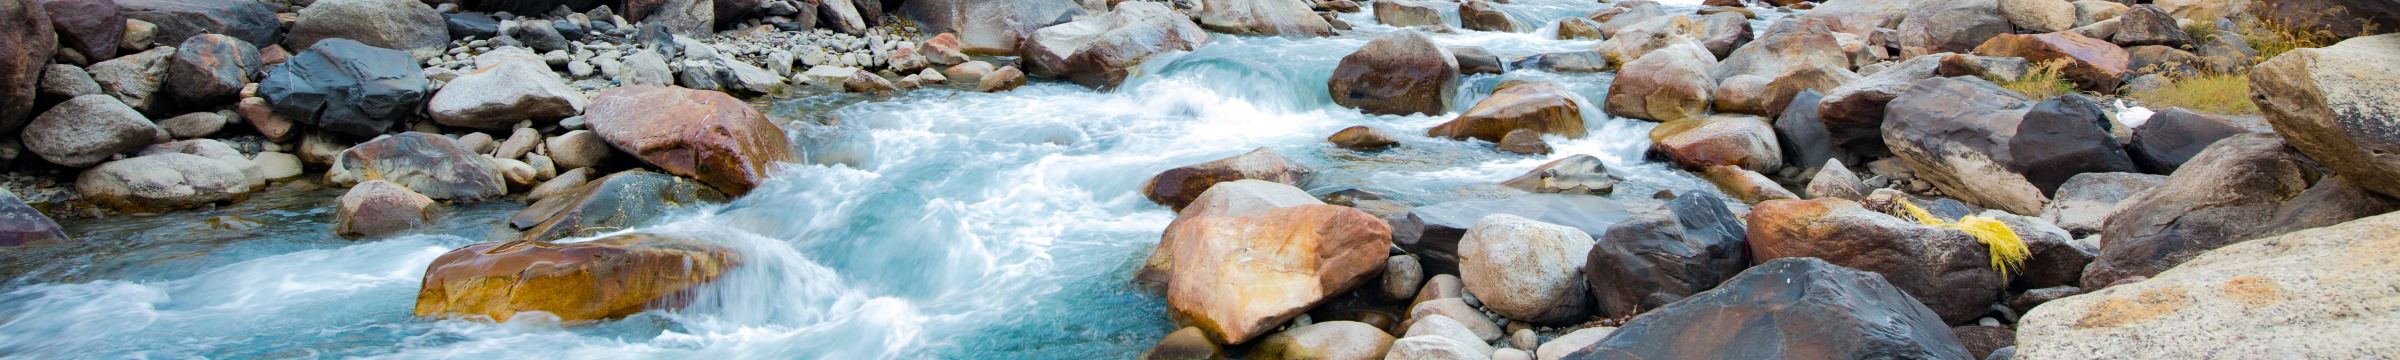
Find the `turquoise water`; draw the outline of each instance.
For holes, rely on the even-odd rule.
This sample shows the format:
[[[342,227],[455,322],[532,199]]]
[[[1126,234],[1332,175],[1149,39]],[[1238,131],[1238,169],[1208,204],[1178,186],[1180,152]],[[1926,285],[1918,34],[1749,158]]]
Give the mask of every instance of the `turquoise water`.
[[[690,208],[641,230],[695,235],[741,251],[746,264],[698,291],[691,306],[588,324],[559,324],[528,316],[507,324],[414,318],[409,314],[424,266],[449,249],[506,235],[499,224],[521,205],[507,201],[450,206],[437,226],[416,235],[355,241],[331,235],[332,199],[342,191],[305,184],[279,184],[249,201],[217,209],[67,222],[75,243],[0,252],[0,356],[35,358],[706,358],[711,359],[1132,358],[1171,330],[1161,298],[1128,283],[1174,214],[1140,197],[1139,184],[1159,171],[1269,147],[1320,172],[1312,188],[1366,188],[1414,204],[1511,195],[1493,184],[1558,157],[1595,154],[1628,179],[1615,197],[1637,204],[1658,190],[1708,189],[1707,183],[1642,157],[1651,123],[1605,116],[1598,106],[1611,75],[1522,72],[1464,77],[1450,115],[1369,116],[1331,104],[1324,85],[1338,59],[1392,28],[1375,25],[1369,13],[1342,15],[1357,29],[1339,37],[1300,39],[1215,35],[1199,50],[1153,58],[1126,85],[1107,93],[1045,81],[999,95],[930,88],[882,98],[835,94],[769,100],[759,105],[784,126],[810,161],[787,164],[764,186],[728,204]],[[1551,138],[1555,156],[1520,156],[1493,151],[1488,143],[1428,139],[1421,131],[1454,116],[1509,78],[1555,81],[1584,97],[1588,138]],[[1596,41],[1550,41],[1546,27],[1529,34],[1465,32],[1433,35],[1444,46],[1481,46],[1504,57],[1589,49]],[[1402,148],[1363,154],[1331,147],[1323,138],[1339,129],[1363,123],[1401,137]],[[1602,7],[1591,1],[1520,0],[1499,6],[1523,22],[1545,24]]]

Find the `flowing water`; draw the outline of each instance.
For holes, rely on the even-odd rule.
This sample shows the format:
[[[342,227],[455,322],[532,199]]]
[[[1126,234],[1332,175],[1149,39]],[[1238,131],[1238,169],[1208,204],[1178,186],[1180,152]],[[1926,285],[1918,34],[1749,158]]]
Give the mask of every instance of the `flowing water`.
[[[1392,28],[1375,24],[1370,13],[1342,15],[1356,30],[1328,39],[1213,35],[1201,49],[1153,58],[1117,90],[1095,91],[1064,83],[1037,83],[998,95],[932,88],[881,98],[834,94],[772,100],[760,106],[784,125],[810,162],[787,164],[766,185],[731,203],[689,208],[640,230],[693,235],[740,251],[746,264],[701,289],[688,307],[596,323],[562,324],[525,315],[505,324],[414,318],[410,312],[425,265],[447,250],[503,235],[497,224],[522,205],[504,202],[450,206],[439,225],[416,235],[353,242],[331,235],[332,199],[342,191],[303,183],[277,185],[245,202],[216,209],[68,222],[74,244],[10,250],[0,260],[0,357],[45,358],[538,358],[989,358],[1130,358],[1171,330],[1161,297],[1128,283],[1174,214],[1140,196],[1139,184],[1159,171],[1268,147],[1319,171],[1312,190],[1360,187],[1412,204],[1508,196],[1512,191],[1491,184],[1572,154],[1595,154],[1627,180],[1614,197],[1643,207],[1654,191],[1714,190],[1701,180],[1643,157],[1650,123],[1606,116],[1598,106],[1612,75],[1523,72],[1463,77],[1449,115],[1371,116],[1331,104],[1324,85],[1339,59]],[[1487,142],[1436,140],[1420,135],[1512,78],[1558,82],[1581,96],[1591,136],[1581,139],[1550,138],[1557,155],[1521,156],[1496,152]],[[1433,34],[1446,46],[1479,46],[1505,57],[1590,49],[1597,41],[1550,41],[1554,21],[1603,7],[1589,0],[1520,0],[1501,6],[1533,32]],[[1403,146],[1386,152],[1362,153],[1333,148],[1323,138],[1339,129],[1363,123],[1399,136]],[[1688,13],[1694,5],[1682,2],[1670,12]]]

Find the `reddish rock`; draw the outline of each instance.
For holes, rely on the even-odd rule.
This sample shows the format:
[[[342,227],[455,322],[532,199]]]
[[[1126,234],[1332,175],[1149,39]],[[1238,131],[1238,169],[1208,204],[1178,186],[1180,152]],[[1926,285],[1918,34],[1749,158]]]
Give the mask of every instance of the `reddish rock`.
[[[711,282],[741,261],[732,250],[698,240],[647,233],[630,233],[582,242],[558,244],[542,242],[481,243],[453,250],[435,259],[427,268],[413,313],[422,317],[463,317],[505,322],[521,311],[544,311],[564,321],[585,321],[618,318],[654,308],[679,308],[687,290]]]
[[[23,126],[35,115],[34,108],[39,80],[54,54],[57,44],[51,21],[39,4],[31,0],[0,0],[0,133],[12,132]]]
[[[1240,344],[1269,332],[1312,307],[1369,281],[1381,272],[1391,244],[1391,230],[1385,221],[1357,209],[1330,205],[1302,205],[1271,210],[1254,216],[1206,216],[1184,221],[1175,236],[1195,241],[1178,241],[1175,247],[1167,301],[1171,315],[1179,321],[1202,329],[1219,343]]]
[[[342,236],[351,238],[384,236],[404,232],[430,222],[434,203],[432,199],[391,182],[373,179],[353,187],[338,199],[335,232]]]
[[[1992,267],[1987,248],[1965,232],[1921,225],[1916,222],[1868,210],[1853,201],[1831,198],[1808,200],[1767,201],[1754,206],[1746,217],[1749,226],[1747,236],[1751,256],[1758,261],[1786,258],[1818,258],[1837,265],[1882,274],[1885,279],[1934,311],[1946,324],[1968,323],[1990,310],[2006,285],[2002,274]]]
[[[1492,96],[1481,101],[1458,117],[1428,130],[1426,136],[1459,139],[1471,138],[1498,143],[1511,131],[1522,129],[1580,139],[1586,134],[1582,111],[1572,94],[1554,83],[1518,80],[1505,82],[1497,86]]]
[[[693,178],[734,196],[747,193],[766,179],[778,164],[795,158],[782,130],[766,120],[765,116],[745,103],[721,92],[648,86],[630,86],[603,91],[587,108],[584,117],[589,127],[613,146],[671,174]]]
[[[2062,69],[2065,75],[2082,89],[2089,91],[2114,92],[2130,64],[2131,56],[2126,50],[2104,40],[2090,38],[2071,32],[2058,32],[2032,35],[2005,34],[1994,37],[1973,49],[1974,54],[1989,56],[2019,57],[2036,64],[2057,60],[2068,61],[2067,66]]]
[[[120,39],[126,27],[126,18],[120,6],[109,0],[40,0],[41,5],[47,13],[53,28],[58,36],[58,47],[75,50],[90,62],[104,61],[115,57],[120,47]]]
[[[1328,93],[1336,104],[1357,109],[1367,114],[1405,115],[1414,113],[1427,114],[1442,114],[1447,112],[1448,99],[1458,74],[1459,64],[1446,48],[1439,46],[1423,35],[1411,30],[1402,30],[1368,42],[1365,46],[1340,60],[1328,82]]]
[[[1656,126],[1650,133],[1654,151],[1664,155],[1680,166],[1688,168],[1703,168],[1722,165],[1738,166],[1751,171],[1773,172],[1781,168],[1780,148],[1771,125],[1763,118],[1745,115],[1721,115],[1672,121]]]
[[[1236,156],[1204,163],[1170,169],[1151,178],[1143,185],[1144,196],[1152,201],[1179,211],[1192,202],[1211,187],[1219,183],[1247,179],[1262,180],[1296,186],[1304,186],[1312,170],[1291,162],[1269,148],[1262,147],[1249,152]]]

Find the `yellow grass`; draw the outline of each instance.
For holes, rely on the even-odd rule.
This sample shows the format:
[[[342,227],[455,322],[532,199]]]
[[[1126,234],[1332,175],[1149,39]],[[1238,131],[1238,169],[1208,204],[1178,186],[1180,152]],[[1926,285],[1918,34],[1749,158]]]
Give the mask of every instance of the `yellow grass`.
[[[2131,98],[2137,100],[2149,108],[2162,110],[2169,107],[2178,107],[2198,112],[2218,114],[2249,115],[2259,114],[2257,107],[2249,98],[2249,80],[2246,74],[2204,74],[2196,76],[2171,79],[2169,84],[2151,92],[2126,94]]]
[[[2037,101],[2075,92],[2075,85],[2066,79],[2063,73],[2063,68],[2070,64],[2069,59],[2056,59],[2035,64],[2029,68],[2024,76],[2018,79],[1988,79],[2001,86]]]
[[[2022,239],[2017,235],[2004,223],[1995,219],[1977,216],[1965,216],[1955,223],[1940,219],[1905,199],[1897,201],[1903,206],[1905,212],[1923,225],[1958,230],[1967,233],[1981,243],[1987,246],[1990,257],[1991,265],[2005,276],[2013,271],[2022,272],[2023,262],[2030,257],[2029,249]]]

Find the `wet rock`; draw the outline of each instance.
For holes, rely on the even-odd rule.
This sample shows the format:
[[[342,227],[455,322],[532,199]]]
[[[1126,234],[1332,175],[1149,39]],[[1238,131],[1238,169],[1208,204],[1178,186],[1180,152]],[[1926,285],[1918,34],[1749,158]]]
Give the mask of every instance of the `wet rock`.
[[[159,47],[146,51],[95,64],[87,69],[104,93],[115,97],[125,104],[137,110],[146,112],[160,110],[168,106],[169,98],[159,93],[167,77],[170,59],[176,52],[173,47]]]
[[[0,247],[10,247],[61,243],[69,240],[60,225],[48,216],[26,204],[12,192],[0,188]]]
[[[1400,31],[1371,41],[1364,47],[1342,59],[1328,82],[1329,91],[1335,103],[1371,114],[1405,115],[1410,113],[1439,114],[1446,112],[1447,101],[1460,66],[1447,50],[1434,44],[1423,35],[1412,31]]]
[[[1903,57],[1911,57],[1944,52],[1966,52],[1996,36],[2012,32],[2016,27],[2003,16],[1998,0],[1918,1],[1910,7],[1905,18],[1897,27],[1897,40]]]
[[[1504,214],[1575,228],[1587,234],[1604,233],[1607,228],[1630,217],[1631,213],[1617,201],[1597,196],[1553,194],[1526,194],[1500,199],[1453,201],[1413,208],[1408,216],[1421,227],[1420,236],[1414,239],[1395,239],[1400,247],[1419,257],[1432,273],[1446,273],[1456,269],[1460,261],[1460,240],[1472,226],[1485,217]]]
[[[2086,26],[2101,21],[2113,19],[2122,14],[2129,9],[2128,4],[2107,0],[2076,0],[2071,3],[2075,8],[2075,17],[2074,24],[2071,28]]]
[[[1357,125],[1339,131],[1329,137],[1328,141],[1341,148],[1362,151],[1368,151],[1379,150],[1397,146],[1398,142],[1380,130],[1364,125]]]
[[[1262,147],[1237,156],[1167,170],[1149,179],[1143,186],[1145,197],[1156,203],[1180,211],[1203,195],[1205,191],[1217,184],[1245,179],[1261,180],[1295,186],[1305,185],[1313,170],[1291,162],[1269,148]]]
[[[1784,199],[1799,199],[1798,195],[1783,187],[1760,173],[1729,165],[1709,166],[1702,169],[1701,177],[1709,181],[1720,190],[1738,200],[1748,204],[1755,204],[1766,201]]]
[[[2007,284],[2001,273],[1992,267],[1987,248],[1965,232],[1931,227],[1862,208],[1856,203],[1835,198],[1798,201],[1771,201],[1757,204],[1747,216],[1749,248],[1754,259],[1763,260],[1792,257],[1814,257],[1847,267],[1877,273],[1939,315],[1945,324],[1967,322],[1985,313]]]
[[[1480,47],[1451,47],[1445,49],[1451,53],[1453,58],[1459,66],[1458,70],[1460,76],[1476,74],[1499,74],[1505,71],[1505,66],[1499,57]]]
[[[1624,65],[1610,85],[1604,106],[1611,115],[1656,121],[1670,121],[1697,118],[1706,113],[1715,84],[1705,71],[1716,64],[1714,57],[1695,44],[1683,42],[1644,55]]]
[[[193,36],[210,33],[229,35],[251,44],[280,44],[284,34],[281,30],[284,24],[278,20],[275,7],[263,2],[239,1],[137,0],[118,0],[114,2],[123,9],[127,18],[155,25],[155,35],[148,38],[149,42],[168,44],[180,43]],[[129,27],[125,40],[145,40],[144,37],[134,36]]]
[[[1698,40],[1706,34],[1704,27],[1698,20],[1690,16],[1678,15],[1650,17],[1612,31],[1609,25],[1621,22],[1616,20],[1604,22],[1603,31],[1609,33],[1611,38],[1599,45],[1599,51],[1614,63],[1628,63],[1662,49],[1686,43],[1693,45],[1703,57],[1715,59],[1714,53],[1707,52],[1705,45]],[[1621,16],[1616,19],[1626,19]],[[1712,61],[1708,66],[1714,66]]]
[[[1760,45],[1734,50],[1708,71],[1715,86],[1711,97],[1718,112],[1763,115],[1771,118],[1779,115],[1797,93],[1807,90],[1825,92],[1859,77],[1847,69],[1849,61],[1834,33],[1823,25],[1794,21],[1782,21],[1771,27],[1757,41]]]
[[[205,137],[220,131],[227,122],[226,117],[218,113],[206,112],[198,112],[181,115],[156,122],[156,125],[166,131],[174,139],[189,139]]]
[[[1023,44],[1019,63],[1025,72],[1036,76],[1064,78],[1088,87],[1104,89],[1113,88],[1124,80],[1140,62],[1155,54],[1192,49],[1207,41],[1208,35],[1188,19],[1157,3],[1136,2],[1125,4],[1110,12],[1073,22],[1045,28],[1033,33]]]
[[[1999,0],[1998,8],[2005,19],[2019,29],[2031,33],[2046,33],[2064,31],[2077,25],[2077,6],[2065,0]]]
[[[1206,334],[1196,327],[1183,327],[1161,339],[1156,345],[1142,355],[1141,360],[1211,360],[1222,359],[1226,356],[1222,347],[1208,339]]]
[[[1523,129],[1573,138],[1580,138],[1586,134],[1582,112],[1574,96],[1556,83],[1519,80],[1504,82],[1496,87],[1492,96],[1479,102],[1456,118],[1428,130],[1426,136],[1459,139],[1477,139],[1498,143],[1509,131]]]
[[[1447,27],[1446,23],[1438,11],[1433,8],[1433,3],[1417,1],[1401,0],[1385,0],[1381,1],[1372,1],[1375,17],[1378,23],[1396,27],[1432,26],[1437,27]]]
[[[635,232],[575,243],[522,242],[482,243],[456,249],[437,257],[428,267],[413,312],[419,317],[463,317],[505,322],[522,311],[545,311],[563,321],[586,321],[618,318],[655,308],[677,308],[683,303],[677,296],[711,281],[742,262],[735,251],[702,240],[662,234]]]
[[[109,0],[40,0],[40,4],[47,16],[52,29],[57,36],[56,45],[59,49],[76,51],[90,61],[104,61],[115,57],[118,52],[121,37],[126,27],[126,17],[121,7]],[[12,24],[11,27],[19,27],[26,30],[34,30],[38,27],[33,24]]]
[[[2075,175],[2061,186],[2053,202],[2045,208],[2041,217],[2079,236],[2097,233],[2102,229],[2103,221],[2122,201],[2135,195],[2156,187],[2166,180],[2166,176],[2130,173],[2087,173]]]
[[[1724,59],[1738,49],[1744,48],[1755,39],[1756,34],[1751,26],[1748,18],[1739,13],[1718,13],[1701,16],[1705,31],[1698,39],[1710,52],[1720,59]]]
[[[2031,105],[2008,90],[1977,78],[1957,77],[1922,80],[1890,103],[1883,135],[1892,152],[1907,163],[1918,178],[1950,195],[1972,204],[2023,214],[2037,214],[2049,198],[2046,193],[2023,174],[2023,160],[2013,157],[2017,143],[2012,135],[2039,136],[2034,134],[2019,134]],[[2095,142],[2114,144],[2104,138]]]
[[[1588,288],[1602,315],[1613,318],[1626,318],[1649,309],[1658,309],[1697,293],[1714,288],[1718,283],[1739,273],[1747,264],[1744,228],[1739,219],[1723,204],[1726,200],[1706,192],[1691,190],[1666,203],[1666,213],[1641,214],[1611,227],[1588,252],[1583,272]]]
[[[1303,205],[1276,209],[1254,216],[1207,216],[1185,220],[1175,236],[1195,241],[1176,241],[1167,303],[1174,317],[1201,328],[1223,343],[1238,344],[1251,340],[1333,296],[1351,290],[1381,271],[1392,233],[1384,221],[1357,209],[1328,205]]]
[[[1480,0],[1467,0],[1459,3],[1458,10],[1462,28],[1478,31],[1501,32],[1516,32],[1516,26],[1507,13],[1499,11],[1488,2]]]
[[[572,195],[591,179],[595,171],[590,168],[576,168],[561,173],[526,192],[526,198],[536,202],[553,197]]]
[[[443,15],[446,31],[451,40],[461,40],[470,38],[479,39],[490,39],[498,36],[500,32],[498,20],[489,15],[472,13],[444,13]]]
[[[1888,146],[1883,141],[1881,128],[1886,116],[1886,109],[1892,100],[1921,80],[1934,77],[1942,56],[1924,56],[1911,59],[1833,89],[1819,101],[1817,116],[1827,132],[1828,138],[1839,151],[1866,159],[1889,156]]]
[[[1829,160],[1824,167],[1818,170],[1806,187],[1809,198],[1838,198],[1856,201],[1863,200],[1869,190],[1862,182],[1856,174],[1844,166],[1837,160]]]
[[[1136,274],[1136,282],[1145,285],[1164,285],[1173,271],[1173,250],[1178,242],[1195,240],[1182,239],[1177,229],[1186,225],[1186,220],[1209,216],[1253,216],[1278,208],[1324,203],[1291,185],[1258,180],[1243,179],[1223,182],[1206,188],[1190,205],[1177,211],[1177,220],[1170,223],[1166,234],[1161,238],[1157,247]]]
[[[25,148],[49,162],[69,167],[88,167],[107,160],[114,155],[132,152],[148,145],[165,140],[165,132],[133,109],[111,97],[104,95],[84,95],[54,106],[37,117],[25,127],[22,137]]]
[[[1382,359],[1394,339],[1391,335],[1372,325],[1353,321],[1331,321],[1296,327],[1264,338],[1247,354],[1247,358],[1260,359],[1286,359],[1369,360]]]
[[[1467,231],[1458,244],[1461,277],[1468,290],[1495,312],[1512,319],[1536,323],[1555,324],[1583,320],[1592,309],[1582,274],[1586,258],[1580,255],[1590,252],[1593,240],[1581,230],[1561,225],[1545,223],[1512,215],[1499,214],[1483,218]]]
[[[406,53],[367,45],[351,40],[335,38],[321,41],[280,66],[259,82],[258,94],[282,117],[330,131],[357,137],[367,137],[377,135],[420,110],[429,90],[423,72]]]
[[[1794,94],[1789,104],[1773,122],[1775,139],[1781,150],[1781,157],[1787,165],[1809,170],[1825,165],[1827,161],[1848,158],[1847,154],[1834,147],[1828,130],[1818,115],[1823,96],[1816,90],[1804,90]]]
[[[478,56],[479,68],[449,82],[426,103],[426,110],[437,123],[447,126],[481,129],[504,129],[524,120],[549,121],[582,113],[587,102],[581,93],[568,85],[530,52],[515,48],[504,48]]]
[[[1654,152],[1661,154],[1684,168],[1703,168],[1722,165],[1738,166],[1752,171],[1773,172],[1781,168],[1780,149],[1774,136],[1774,130],[1766,120],[1757,116],[1722,114],[1699,118],[1692,118],[1667,122],[1656,127],[1650,132]]]
[[[317,0],[312,4],[300,9],[284,44],[287,49],[305,50],[322,40],[332,38],[350,39],[374,47],[400,50],[420,61],[442,55],[451,40],[441,14],[423,2],[411,0]]]
[[[378,138],[344,150],[334,160],[326,175],[327,181],[338,186],[346,186],[370,180],[390,181],[437,200],[472,201],[492,198],[507,194],[505,179],[497,166],[487,158],[468,151],[451,139],[440,135],[416,132],[408,132]]]
[[[1555,193],[1575,195],[1607,195],[1613,192],[1615,185],[1622,179],[1610,172],[1604,162],[1593,156],[1578,154],[1547,163],[1515,178],[1500,183],[1504,186],[1535,193]]]
[[[981,78],[976,87],[977,92],[998,92],[1009,91],[1026,84],[1025,74],[1013,65],[1002,67]]]
[[[2219,140],[2248,132],[2229,120],[2219,116],[2197,113],[2180,108],[2170,108],[2155,113],[2144,121],[2133,127],[2133,135],[2126,150],[2143,172],[2154,174],[2169,174],[2174,172],[2204,149]]]
[[[1588,19],[1582,18],[1567,18],[1559,20],[1556,31],[1558,40],[1603,40],[1605,36],[1598,28],[1599,24]]]
[[[2107,92],[2114,91],[2129,68],[2131,55],[2123,49],[2107,42],[2070,32],[2059,32],[2031,35],[2006,34],[1997,36],[1973,48],[1973,53],[1978,55],[2022,58],[2033,63],[2064,61],[2067,65],[2060,70],[2082,90]]]
[[[895,13],[912,21],[925,33],[949,32],[959,34],[963,51],[969,54],[986,55],[1012,54],[1019,48],[1021,39],[1029,37],[1038,29],[1066,22],[1086,12],[1072,0],[986,1],[964,0],[920,0],[903,2]]]
[[[2241,358],[2275,357],[2340,358],[2399,351],[2393,343],[2373,340],[2394,330],[2393,312],[2365,310],[2382,306],[2369,299],[2391,299],[2400,287],[2386,272],[2366,268],[2392,262],[2395,253],[2387,250],[2400,245],[2400,215],[2383,215],[2327,227],[2234,244],[2205,253],[2147,280],[2050,301],[2032,309],[2019,324],[2017,351],[2025,358],[2082,357],[2147,357],[2180,358],[2227,356]]]
[[[2128,47],[2150,45],[2160,45],[2174,47],[2188,46],[2193,42],[2189,35],[2179,26],[2176,18],[2157,6],[2148,4],[2132,5],[2125,13],[2118,17],[2118,28],[2110,39],[2113,43]]]
[[[252,74],[258,73],[262,65],[257,48],[236,38],[213,34],[205,34],[189,38],[178,46],[172,56],[166,63],[167,71],[163,85],[184,105],[217,104],[237,97],[242,89],[253,82]]]
[[[2390,197],[2400,197],[2400,133],[2391,120],[2400,117],[2400,95],[2395,95],[2389,86],[2400,79],[2400,35],[2381,35],[2348,39],[2327,48],[2295,50],[2261,64],[2250,79],[2255,92],[2252,98],[2278,133],[2285,135],[2293,147],[2362,187]]]
[[[1541,134],[1533,130],[1520,128],[1511,130],[1500,139],[1495,145],[1496,149],[1505,152],[1529,155],[1546,155],[1552,151],[1551,147],[1541,138]]]
[[[730,195],[739,196],[756,187],[779,163],[796,159],[782,131],[749,105],[721,92],[631,85],[601,92],[583,115],[591,130],[614,147],[670,174],[694,178]]]
[[[600,177],[574,190],[571,195],[548,197],[511,216],[511,226],[523,230],[516,239],[521,241],[546,242],[567,238],[591,236],[650,224],[654,220],[677,209],[712,203],[722,203],[728,199],[725,195],[694,180],[642,170],[632,170]]]
[[[1211,31],[1238,34],[1305,36],[1325,36],[1333,34],[1332,26],[1322,17],[1310,10],[1308,4],[1300,1],[1274,0],[1204,0],[1194,17],[1200,26]]]
[[[335,233],[348,238],[379,237],[406,232],[431,221],[434,200],[396,184],[380,180],[370,180],[354,186],[337,200]]]
[[[1883,277],[1816,259],[1796,258],[1767,261],[1726,281],[1718,287],[1633,319],[1600,342],[1564,358],[1645,358],[1656,359],[1722,356],[1768,358],[1813,357],[1866,359],[1871,358],[1968,359],[1967,351],[1939,316]],[[1805,319],[1806,326],[1792,327],[1794,319]]]
[[[169,152],[108,162],[84,171],[75,181],[75,189],[89,201],[123,211],[153,212],[197,207],[217,202],[238,199],[250,190],[246,176],[241,170],[226,162],[191,154]]]
[[[842,83],[842,87],[845,92],[862,93],[888,93],[897,90],[897,86],[888,80],[873,73],[862,70],[854,70]]]
[[[1567,51],[1536,54],[1517,61],[1510,65],[1510,68],[1521,69],[1537,69],[1543,71],[1555,73],[1594,73],[1608,71],[1607,59],[1598,52],[1590,51]],[[1462,69],[1467,64],[1462,61]]]
[[[2101,236],[2104,242],[2100,258],[2084,271],[2083,284],[2094,289],[2129,277],[2154,275],[2209,250],[2246,240],[2288,232],[2312,224],[2321,226],[2391,210],[2392,200],[2365,195],[2340,177],[2325,177],[2300,154],[2287,148],[2284,140],[2272,134],[2244,134],[2218,141],[2157,187],[2125,200],[2105,221]]]

